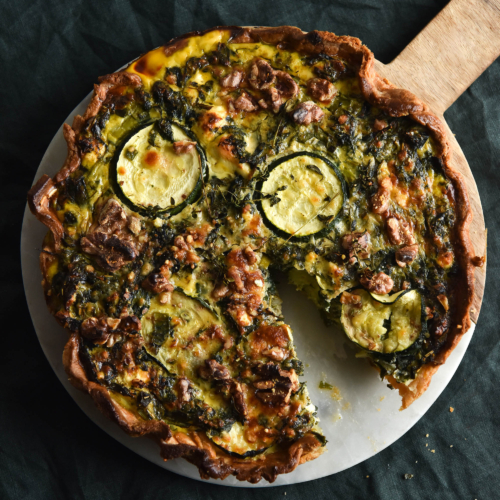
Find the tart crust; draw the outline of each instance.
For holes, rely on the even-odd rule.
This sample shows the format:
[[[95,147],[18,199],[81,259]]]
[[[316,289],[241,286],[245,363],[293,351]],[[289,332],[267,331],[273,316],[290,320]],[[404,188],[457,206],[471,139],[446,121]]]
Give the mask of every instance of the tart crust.
[[[219,27],[203,32],[192,32],[172,40],[164,46],[165,54],[171,55],[185,46],[189,37],[201,35],[214,30],[230,30],[232,43],[262,43],[275,45],[307,55],[323,53],[343,58],[357,69],[360,86],[365,99],[393,117],[407,116],[427,128],[435,140],[446,174],[453,184],[456,197],[456,222],[454,238],[455,252],[459,262],[459,271],[456,304],[446,343],[434,361],[422,367],[413,381],[407,385],[396,382],[390,375],[385,378],[400,392],[403,410],[427,390],[434,373],[446,360],[471,325],[469,314],[474,292],[474,268],[482,259],[475,258],[469,235],[469,226],[472,216],[464,178],[451,167],[449,146],[443,124],[429,108],[410,92],[396,87],[376,73],[374,66],[374,55],[359,39],[320,31],[304,32],[297,27],[284,26],[272,28]],[[80,335],[74,332],[66,345],[63,356],[64,367],[72,384],[79,389],[90,394],[99,409],[131,436],[149,436],[159,444],[164,460],[182,457],[199,467],[201,477],[223,479],[230,475],[254,483],[263,478],[272,483],[281,474],[293,471],[298,465],[318,457],[323,451],[320,441],[310,434],[293,443],[286,449],[248,460],[236,458],[217,448],[200,432],[174,433],[166,423],[158,421],[147,422],[139,419],[112,399],[107,389],[88,379],[79,358]],[[34,185],[28,195],[31,211],[53,231],[54,224],[43,202],[43,196],[53,196],[57,188],[81,163],[81,155],[76,144],[76,137],[87,119],[97,114],[109,90],[118,85],[140,85],[140,78],[129,73],[117,72],[100,78],[84,117],[76,116],[72,126],[64,124],[64,136],[68,145],[68,156],[61,170],[51,179],[45,178]],[[48,270],[59,245],[61,235],[57,231],[47,237],[40,258],[43,283],[47,282]],[[52,313],[50,298],[46,292],[47,303]],[[51,189],[47,190],[49,180]]]

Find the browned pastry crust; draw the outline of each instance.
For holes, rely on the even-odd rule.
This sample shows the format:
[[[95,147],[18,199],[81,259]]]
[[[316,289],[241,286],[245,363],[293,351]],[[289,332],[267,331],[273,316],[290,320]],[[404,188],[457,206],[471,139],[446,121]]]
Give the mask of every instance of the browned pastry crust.
[[[344,59],[357,69],[360,86],[364,96],[369,102],[394,117],[408,116],[429,129],[438,145],[445,172],[454,184],[457,221],[454,240],[460,271],[456,291],[456,306],[446,345],[433,362],[423,366],[415,379],[407,386],[387,378],[398,389],[403,399],[402,409],[406,408],[425,391],[438,367],[443,364],[470,326],[469,311],[472,303],[474,288],[474,267],[481,260],[475,258],[469,236],[469,226],[472,216],[465,184],[462,176],[451,168],[449,147],[443,125],[429,108],[408,91],[399,89],[378,75],[374,68],[374,55],[359,39],[317,31],[306,33],[295,27],[284,26],[273,28],[244,28],[232,27],[214,28],[230,30],[233,42],[242,43],[263,42],[308,55],[323,53]],[[239,479],[254,483],[263,478],[271,482],[280,474],[292,471],[299,464],[315,458],[321,453],[321,445],[312,435],[308,435],[292,444],[288,449],[249,460],[238,459],[216,448],[204,435],[195,431],[187,434],[172,432],[166,423],[158,422],[143,422],[112,399],[106,388],[88,380],[79,358],[80,337],[74,333],[65,347],[63,359],[70,380],[77,388],[90,393],[99,409],[129,434],[135,436],[148,435],[158,442],[165,460],[182,457],[199,467],[202,476],[222,479],[232,474]],[[55,184],[61,184],[80,164],[81,155],[75,143],[75,137],[85,122],[96,115],[110,88],[116,85],[141,85],[139,76],[123,73],[116,73],[101,78],[95,88],[93,98],[83,117],[76,117],[72,127],[65,125],[64,134],[68,144],[68,157],[64,166],[54,179]],[[48,241],[41,255],[41,267],[45,279],[51,250],[56,252],[62,235],[48,213],[48,204],[38,203],[45,195],[50,179],[43,177],[29,192],[30,209],[53,232],[53,240]],[[184,47],[189,37],[203,34],[194,32],[172,40],[163,49],[169,55]]]

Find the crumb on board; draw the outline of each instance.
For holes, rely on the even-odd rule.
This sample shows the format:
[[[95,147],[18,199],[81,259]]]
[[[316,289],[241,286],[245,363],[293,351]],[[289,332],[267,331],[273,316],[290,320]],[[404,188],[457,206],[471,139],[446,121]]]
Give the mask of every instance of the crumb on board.
[[[426,437],[429,437],[429,434],[426,434]]]
[[[323,389],[332,390],[333,388],[333,386],[324,380],[321,380],[318,387],[320,388],[318,389]]]
[[[385,399],[385,396],[381,396],[379,400],[382,401]]]
[[[450,445],[450,448],[453,448],[453,445]]]
[[[425,446],[428,447],[428,443],[427,442]]]
[[[415,476],[412,474],[407,473],[405,474],[404,475],[404,479],[407,480],[411,479]]]
[[[454,408],[452,407],[451,406],[449,410],[452,414],[454,412]]]
[[[331,396],[333,400],[338,401],[342,400],[343,399],[339,388],[335,386],[333,386],[331,392]]]
[[[431,453],[435,453],[435,450],[433,449],[429,451],[433,452]]]
[[[367,475],[366,478],[369,478],[371,476]]]

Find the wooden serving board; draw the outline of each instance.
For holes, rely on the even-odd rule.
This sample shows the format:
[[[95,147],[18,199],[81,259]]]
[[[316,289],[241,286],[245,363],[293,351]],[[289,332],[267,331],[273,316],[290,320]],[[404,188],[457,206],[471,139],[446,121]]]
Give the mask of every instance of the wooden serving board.
[[[477,186],[470,168],[462,150],[445,120],[443,114],[456,100],[483,72],[500,54],[500,0],[452,0],[403,51],[396,59],[386,65],[377,61],[375,66],[378,74],[398,87],[411,91],[428,106],[445,124],[452,153],[451,166],[465,178],[473,214],[473,219],[470,226],[470,236],[477,256],[486,256],[486,230],[482,208]],[[475,295],[471,311],[472,322],[477,323],[484,292],[486,273],[486,262],[483,267],[475,269]]]

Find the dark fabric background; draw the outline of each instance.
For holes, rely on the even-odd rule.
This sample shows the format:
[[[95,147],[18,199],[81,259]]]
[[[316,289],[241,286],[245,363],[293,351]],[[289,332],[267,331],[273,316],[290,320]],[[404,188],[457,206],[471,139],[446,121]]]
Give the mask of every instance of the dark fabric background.
[[[0,498],[5,499],[138,499],[171,498],[178,500],[197,498],[277,498],[286,495],[287,499],[351,498],[416,499],[500,499],[499,453],[500,346],[498,330],[499,298],[499,241],[500,217],[498,194],[500,183],[500,61],[495,62],[446,113],[446,118],[462,146],[478,183],[489,233],[489,263],[485,299],[478,327],[465,357],[451,383],[421,421],[394,445],[362,464],[334,476],[299,485],[261,490],[238,490],[211,485],[174,475],[144,460],[107,436],[83,414],[59,383],[43,355],[31,323],[24,296],[19,257],[19,237],[26,195],[45,149],[65,117],[91,89],[98,76],[111,72],[138,55],[182,33],[226,24],[259,25],[295,24],[305,30],[319,29],[359,37],[384,63],[392,60],[447,2],[424,0],[407,1],[349,0],[339,1],[257,0],[211,1],[201,0],[163,1],[3,0],[0,5],[0,215],[0,249],[2,268],[0,283],[1,325],[0,432]],[[404,480],[404,473],[414,474],[414,479]]]

